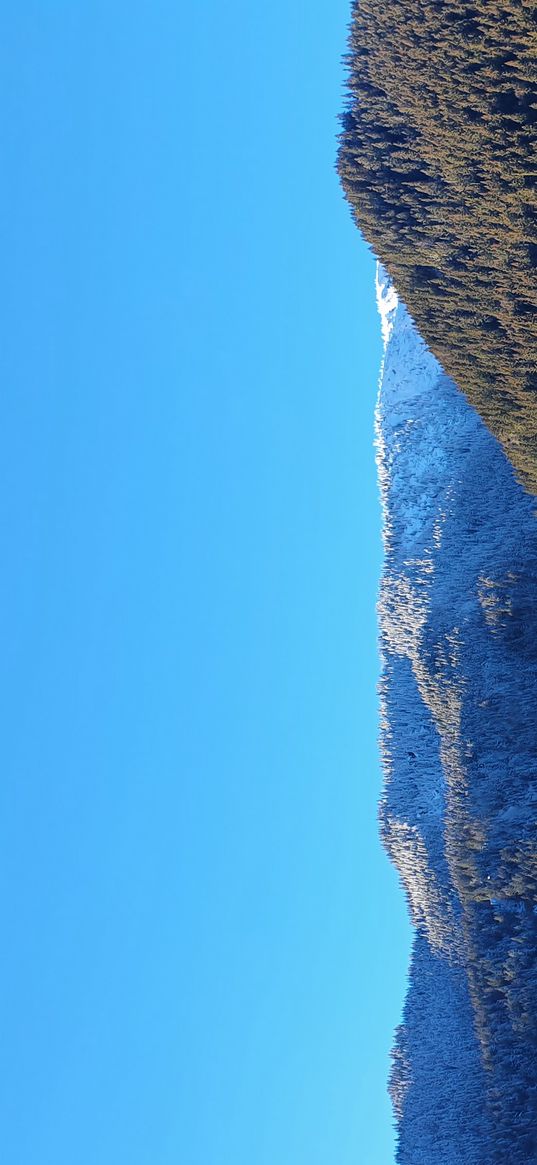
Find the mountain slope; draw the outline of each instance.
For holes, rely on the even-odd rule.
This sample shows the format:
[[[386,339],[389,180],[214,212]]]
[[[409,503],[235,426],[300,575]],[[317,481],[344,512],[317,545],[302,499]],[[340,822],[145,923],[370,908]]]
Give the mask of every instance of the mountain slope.
[[[379,606],[382,661],[382,746],[385,781],[380,813],[383,841],[400,874],[416,933],[403,1026],[397,1033],[391,1086],[399,1132],[398,1161],[403,1165],[505,1165],[529,1165],[537,1160],[537,871],[535,726],[537,709],[537,618],[534,601],[537,578],[537,529],[533,498],[522,488],[500,446],[428,350],[382,271],[377,286],[386,345],[377,413],[378,457],[384,513],[385,558]]]
[[[504,446],[525,486],[537,494],[537,8],[526,0],[475,0],[471,3],[449,0],[360,0],[353,7],[349,47],[349,104],[344,117],[338,165],[343,187],[362,232],[388,270],[426,342]]]

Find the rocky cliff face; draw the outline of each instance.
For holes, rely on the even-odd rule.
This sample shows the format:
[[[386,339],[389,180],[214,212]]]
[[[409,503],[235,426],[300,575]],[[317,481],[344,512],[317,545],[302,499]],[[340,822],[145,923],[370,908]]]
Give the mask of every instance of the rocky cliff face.
[[[406,1165],[468,1165],[510,1161],[514,1165],[537,1161],[537,762],[535,735],[537,704],[537,622],[534,599],[537,576],[536,500],[522,489],[500,445],[427,349],[381,267],[377,287],[385,344],[377,413],[378,463],[384,515],[385,560],[379,604],[380,639],[383,665],[381,686],[384,787],[380,811],[383,841],[400,874],[416,933],[403,1024],[396,1037],[391,1087],[399,1133],[398,1160]]]

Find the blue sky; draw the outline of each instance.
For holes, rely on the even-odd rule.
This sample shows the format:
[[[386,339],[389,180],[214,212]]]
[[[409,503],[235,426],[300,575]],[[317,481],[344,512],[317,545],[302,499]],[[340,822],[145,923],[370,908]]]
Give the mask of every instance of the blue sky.
[[[2,918],[0,1108],[4,1159],[11,1165],[382,1165],[393,1157],[391,1118],[385,1087],[392,1030],[399,1018],[410,939],[402,899],[376,835],[378,789],[375,598],[382,552],[371,432],[381,342],[373,295],[374,266],[339,195],[334,160],[348,4],[221,3],[66,3],[12,5],[3,22],[0,71],[3,149],[0,512],[3,543],[0,680],[5,718],[0,815],[0,877]]]

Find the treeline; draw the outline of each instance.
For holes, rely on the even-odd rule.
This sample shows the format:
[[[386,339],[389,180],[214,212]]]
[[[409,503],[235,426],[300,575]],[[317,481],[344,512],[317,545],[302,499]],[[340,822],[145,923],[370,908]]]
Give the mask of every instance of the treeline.
[[[473,0],[391,0],[360,0],[353,7],[348,60],[348,107],[344,114],[338,165],[342,185],[361,231],[388,270],[431,349],[501,441],[525,486],[537,494],[537,7],[526,0]]]

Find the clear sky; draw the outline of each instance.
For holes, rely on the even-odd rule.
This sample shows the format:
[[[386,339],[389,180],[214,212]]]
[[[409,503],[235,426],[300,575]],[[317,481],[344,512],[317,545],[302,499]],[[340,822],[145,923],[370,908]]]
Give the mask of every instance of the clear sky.
[[[0,682],[4,717],[0,816],[1,960],[0,1111],[3,1162],[15,1165],[387,1165],[394,1151],[385,1085],[392,1030],[400,1014],[410,939],[401,896],[376,836],[378,790],[375,601],[382,549],[371,430],[381,346],[374,301],[374,267],[339,194],[334,164],[348,0],[301,3],[28,0],[5,8],[0,46],[2,169],[0,512],[3,548]]]

